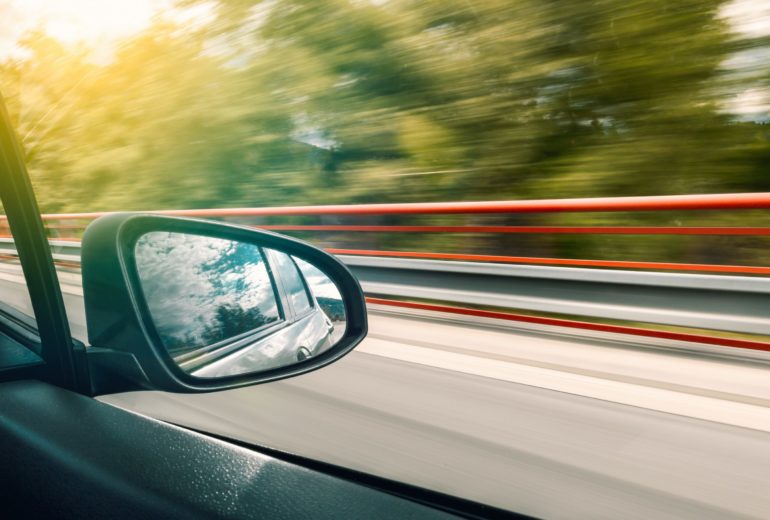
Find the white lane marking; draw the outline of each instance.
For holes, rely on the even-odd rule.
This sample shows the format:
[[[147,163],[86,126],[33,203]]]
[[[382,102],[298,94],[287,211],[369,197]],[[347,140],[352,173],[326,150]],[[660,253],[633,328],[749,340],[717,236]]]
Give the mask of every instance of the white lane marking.
[[[449,370],[552,390],[668,413],[762,431],[770,433],[770,408],[644,386],[518,364],[427,348],[402,344],[373,338],[369,338],[357,347],[356,351]]]
[[[610,342],[598,333],[596,338],[573,337],[569,330],[549,334],[540,332],[535,335],[508,327],[489,328],[436,321],[418,321],[407,318],[396,319],[370,313],[369,337],[395,342],[501,360],[516,364],[523,364],[560,371],[567,371],[599,378],[617,380],[634,384],[745,402],[760,399],[770,402],[770,368],[765,357],[761,363],[737,363],[726,357],[706,355],[680,355],[678,344],[665,349],[630,343],[634,338],[615,339]],[[721,347],[722,354],[731,355],[735,349]],[[761,407],[769,404],[752,402]],[[713,392],[731,395],[718,395]]]
[[[632,384],[542,368],[433,349],[402,344],[374,338],[369,338],[356,348],[357,351],[429,366],[583,396],[623,404],[715,422],[770,432],[770,409],[763,407]],[[25,285],[23,276],[0,272],[0,279]],[[63,292],[82,296],[82,287],[61,284]]]

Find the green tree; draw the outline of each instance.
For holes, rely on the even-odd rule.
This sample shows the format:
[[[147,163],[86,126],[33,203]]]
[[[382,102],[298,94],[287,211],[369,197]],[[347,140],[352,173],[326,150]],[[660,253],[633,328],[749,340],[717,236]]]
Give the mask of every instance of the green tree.
[[[731,98],[746,91],[769,92],[770,75],[757,56],[770,54],[770,37],[741,35],[721,14],[726,0],[547,0],[390,0],[382,3],[363,0],[242,0],[217,3],[215,20],[193,28],[160,21],[122,44],[111,61],[95,63],[88,49],[65,47],[39,31],[24,38],[27,58],[2,63],[1,87],[14,113],[45,212],[67,211],[369,202],[637,195],[770,190],[768,125],[749,119],[740,120],[726,109]],[[468,246],[507,251],[517,248],[556,254],[587,254],[601,250],[604,238],[554,238],[476,241]],[[454,248],[450,237],[383,237],[388,246]],[[562,216],[541,217],[541,222],[599,224],[610,220],[604,215]],[[679,251],[684,241],[648,240],[639,246]],[[753,56],[758,65],[734,67],[736,56]],[[729,223],[723,215],[711,215],[703,221]],[[511,215],[498,222],[534,222]],[[622,253],[636,255],[632,245]]]

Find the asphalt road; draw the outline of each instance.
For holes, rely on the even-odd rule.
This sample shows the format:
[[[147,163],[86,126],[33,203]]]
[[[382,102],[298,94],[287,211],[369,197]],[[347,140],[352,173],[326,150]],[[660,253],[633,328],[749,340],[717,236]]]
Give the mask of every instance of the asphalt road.
[[[201,396],[142,392],[103,397],[104,401],[161,419],[338,464],[528,514],[549,518],[770,518],[770,497],[767,484],[770,473],[770,368],[758,361],[746,362],[621,343],[562,336],[557,331],[537,332],[496,328],[490,323],[452,324],[437,320],[372,312],[370,337],[355,351],[336,364],[291,380]],[[674,405],[673,413],[657,411]],[[744,420],[750,427],[734,426]],[[403,354],[403,347],[418,354]]]
[[[352,353],[332,366],[289,380],[225,392],[195,395],[141,392],[104,396],[101,400],[164,420],[315,458],[539,517],[554,518],[770,518],[770,363],[763,356],[741,359],[719,349],[657,341],[641,345],[633,338],[609,335],[587,336],[566,329],[513,327],[489,319],[455,324],[438,315],[432,317],[395,314],[372,308],[370,336]],[[75,283],[64,289],[76,333],[83,332],[82,303]],[[17,282],[0,276],[2,295],[23,302]]]

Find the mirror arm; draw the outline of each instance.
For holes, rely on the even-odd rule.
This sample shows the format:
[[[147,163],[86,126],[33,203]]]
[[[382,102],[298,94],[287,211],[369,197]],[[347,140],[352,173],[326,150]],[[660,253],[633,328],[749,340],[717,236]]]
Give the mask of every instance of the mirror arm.
[[[91,395],[99,395],[140,390],[152,389],[153,385],[137,359],[132,353],[105,348],[95,347],[89,347],[86,351],[86,355],[91,377]]]

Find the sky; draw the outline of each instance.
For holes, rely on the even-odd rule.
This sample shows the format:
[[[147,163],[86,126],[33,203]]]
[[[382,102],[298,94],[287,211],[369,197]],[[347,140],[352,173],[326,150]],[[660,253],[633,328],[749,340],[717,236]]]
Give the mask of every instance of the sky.
[[[721,15],[727,19],[735,32],[747,38],[770,36],[770,0],[736,0],[727,4],[722,10]],[[766,120],[770,115],[770,93],[764,88],[747,88],[725,102],[725,112],[732,113],[740,120]],[[761,68],[766,68],[770,54],[770,49],[764,48],[750,49],[736,54],[725,63],[726,68],[731,69],[740,74],[744,71],[751,71]]]
[[[173,0],[0,0],[0,58],[21,52],[15,44],[25,32],[38,28],[65,44],[72,45],[81,44],[104,51],[96,54],[96,59],[109,59],[112,50],[122,40],[140,32],[151,24],[157,15],[186,23],[201,23],[212,15],[212,4],[204,4],[183,10],[172,8]]]
[[[82,44],[95,49],[93,56],[95,62],[108,62],[114,50],[120,41],[137,33],[148,27],[157,16],[192,25],[204,23],[213,16],[213,1],[189,8],[179,9],[172,7],[174,0],[0,0],[0,60],[8,56],[23,55],[23,51],[15,44],[25,32],[38,28],[67,45]],[[746,37],[770,36],[770,0],[732,0],[721,9],[720,15],[729,21],[735,32]],[[770,113],[770,93],[764,89],[748,87],[743,91],[735,93],[725,100],[725,111],[735,114],[737,118],[752,119],[757,113],[766,116]],[[726,68],[764,66],[769,53],[759,49],[736,55],[726,61]]]
[[[173,0],[0,0],[0,55],[11,52],[17,39],[27,30],[41,26],[47,33],[65,43],[70,44],[81,42],[91,45],[102,43],[112,44],[149,26],[156,15],[167,16],[180,21],[199,23],[212,16],[212,2],[182,10],[172,8]],[[770,0],[734,0],[721,9],[721,15],[729,20],[737,32],[747,36],[759,36],[770,35]]]
[[[746,36],[755,37],[770,35],[770,1],[766,0],[734,0],[726,5],[722,10],[721,15],[728,19],[732,25],[734,30]]]

